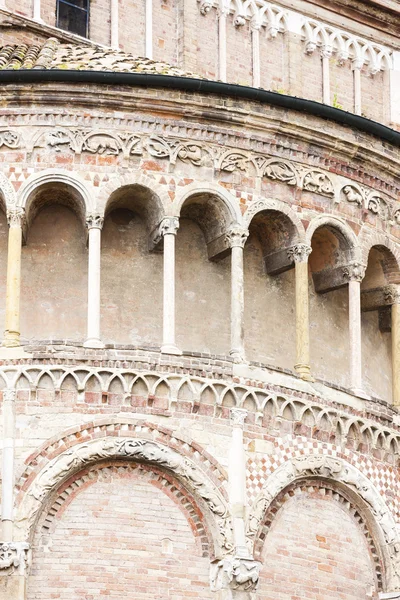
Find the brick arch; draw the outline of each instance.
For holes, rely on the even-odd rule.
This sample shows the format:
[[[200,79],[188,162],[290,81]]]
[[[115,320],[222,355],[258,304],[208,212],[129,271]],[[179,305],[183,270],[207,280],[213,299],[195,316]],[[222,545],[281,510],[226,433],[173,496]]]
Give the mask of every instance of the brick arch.
[[[36,208],[36,199],[39,193],[47,187],[51,185],[58,186],[64,190],[66,190],[71,198],[70,202],[72,207],[78,215],[84,225],[86,214],[92,212],[94,207],[93,198],[87,186],[87,184],[78,174],[63,170],[51,169],[47,169],[43,171],[32,175],[24,182],[19,191],[17,202],[18,206],[25,209],[27,218],[28,226],[34,216]]]
[[[337,232],[344,241],[350,260],[360,262],[362,259],[362,254],[359,241],[354,232],[344,220],[332,215],[324,215],[312,219],[307,227],[306,238],[308,244],[311,245],[311,241],[314,234],[319,228],[326,227]]]
[[[22,540],[31,539],[44,505],[50,503],[62,485],[82,469],[103,461],[130,461],[154,465],[159,469],[167,472],[181,484],[196,500],[207,523],[207,527],[211,533],[213,545],[213,556],[219,556],[223,551],[232,550],[230,515],[227,502],[222,491],[195,462],[169,446],[158,441],[149,440],[144,437],[119,437],[114,434],[100,438],[98,434],[91,441],[75,444],[51,459],[45,464],[41,463],[37,473],[28,484],[26,490],[21,495],[17,510],[16,527],[17,537]]]
[[[192,494],[175,478],[168,472],[150,464],[119,461],[121,462],[107,462],[95,464],[80,471],[67,480],[58,490],[52,501],[41,514],[36,530],[36,534],[47,535],[54,531],[57,521],[71,503],[79,494],[83,490],[97,482],[102,471],[114,471],[121,472],[139,470],[144,471],[154,476],[153,485],[162,490],[169,496],[184,514],[195,537],[199,538],[202,551],[202,556],[209,557],[213,550],[212,536],[202,516],[201,510]]]
[[[183,206],[191,197],[198,196],[203,194],[213,196],[219,203],[223,212],[225,213],[225,219],[227,223],[242,223],[242,217],[239,204],[235,199],[234,196],[223,187],[218,184],[210,182],[194,182],[181,189],[172,207],[171,215],[179,217]]]
[[[295,235],[294,243],[305,242],[305,230],[302,221],[293,209],[283,202],[276,199],[266,198],[257,198],[250,203],[244,215],[243,219],[246,226],[249,227],[252,220],[257,214],[263,211],[275,211],[287,217],[294,227]]]
[[[161,425],[141,419],[120,418],[116,419],[108,417],[103,417],[69,429],[47,440],[25,460],[25,467],[16,482],[16,489],[20,492],[17,498],[17,502],[21,501],[24,493],[45,465],[68,449],[79,444],[97,439],[99,436],[106,437],[124,436],[145,438],[149,440],[161,442],[198,464],[199,468],[206,473],[208,477],[221,492],[225,499],[227,499],[226,487],[227,483],[227,472],[203,447],[196,442],[184,442],[175,437],[173,431]]]
[[[107,209],[107,205],[112,195],[116,194],[121,189],[130,186],[138,186],[146,189],[151,193],[158,213],[156,220],[161,221],[163,217],[169,214],[168,208],[171,204],[171,200],[165,188],[156,182],[153,178],[138,171],[127,174],[115,176],[110,179],[110,181],[103,186],[101,186],[95,202],[95,210],[103,217]]]
[[[395,589],[399,582],[396,573],[396,557],[391,555],[390,549],[396,547],[400,542],[400,537],[393,517],[379,492],[366,476],[354,466],[341,458],[322,454],[310,454],[288,459],[272,473],[265,483],[262,490],[254,502],[247,521],[247,536],[253,547],[255,557],[259,556],[266,536],[266,527],[268,530],[268,515],[277,512],[273,510],[275,501],[285,494],[287,490],[298,485],[305,485],[304,481],[327,482],[336,493],[344,497],[351,505],[363,521],[375,553],[379,558],[379,564],[385,566],[385,571],[381,578],[381,588],[386,591]]]
[[[390,283],[400,283],[400,253],[394,242],[383,233],[376,231],[370,232],[372,231],[364,227],[359,236],[360,244],[362,251],[363,263],[367,265],[369,256],[371,249],[375,247],[384,252],[386,259],[385,275]]]

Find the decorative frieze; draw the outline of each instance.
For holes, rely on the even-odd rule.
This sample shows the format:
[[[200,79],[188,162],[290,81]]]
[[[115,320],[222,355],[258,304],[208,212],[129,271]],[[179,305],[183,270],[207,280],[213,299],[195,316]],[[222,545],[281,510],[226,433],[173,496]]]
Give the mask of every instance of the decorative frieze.
[[[9,149],[16,149],[20,147],[21,140],[19,132],[12,130],[0,130],[0,148],[4,146]]]

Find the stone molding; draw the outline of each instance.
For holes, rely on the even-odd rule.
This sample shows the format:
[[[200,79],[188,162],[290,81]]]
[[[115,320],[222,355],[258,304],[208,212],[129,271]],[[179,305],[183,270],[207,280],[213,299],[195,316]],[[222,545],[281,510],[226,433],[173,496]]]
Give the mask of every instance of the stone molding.
[[[203,501],[214,518],[215,523],[213,535],[216,547],[216,555],[233,551],[231,519],[227,504],[221,493],[212,483],[201,469],[190,459],[165,445],[151,440],[128,437],[115,438],[111,437],[105,437],[78,444],[63,452],[50,461],[41,469],[24,495],[17,512],[16,527],[24,539],[29,539],[41,510],[43,502],[61,486],[63,482],[82,469],[103,459],[114,460],[122,459],[148,462],[166,469],[175,475],[192,493]]]
[[[341,203],[353,204],[361,212],[365,210],[389,225],[400,225],[400,209],[397,204],[383,194],[371,188],[367,188],[340,175],[334,174],[296,162],[262,153],[235,149],[200,141],[194,141],[177,138],[110,131],[106,129],[101,130],[60,128],[48,129],[44,132],[41,128],[32,142],[25,142],[19,133],[19,149],[26,148],[28,152],[37,147],[46,147],[59,153],[65,146],[72,152],[79,154],[86,152],[108,156],[116,156],[121,153],[126,159],[132,156],[149,156],[162,160],[168,160],[171,166],[175,167],[178,161],[187,162],[196,167],[212,167],[217,175],[221,171],[229,173],[238,172],[261,179],[265,178],[331,199],[335,206]],[[10,191],[11,185],[2,178],[0,182],[0,186],[8,204],[15,204],[15,195]],[[36,185],[40,185],[43,173],[38,172]],[[93,210],[89,202],[87,210]],[[80,182],[74,182],[78,188]]]

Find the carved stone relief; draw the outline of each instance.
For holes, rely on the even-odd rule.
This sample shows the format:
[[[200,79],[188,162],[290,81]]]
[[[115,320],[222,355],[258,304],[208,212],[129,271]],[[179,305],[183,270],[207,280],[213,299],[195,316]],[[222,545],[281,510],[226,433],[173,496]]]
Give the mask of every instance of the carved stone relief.
[[[17,570],[24,572],[24,571],[28,565],[30,545],[25,542],[0,542],[0,576],[10,575]]]
[[[227,557],[211,565],[210,583],[212,591],[217,591],[229,588],[233,590],[248,591],[254,591],[258,585],[260,570],[260,563],[251,558]]]

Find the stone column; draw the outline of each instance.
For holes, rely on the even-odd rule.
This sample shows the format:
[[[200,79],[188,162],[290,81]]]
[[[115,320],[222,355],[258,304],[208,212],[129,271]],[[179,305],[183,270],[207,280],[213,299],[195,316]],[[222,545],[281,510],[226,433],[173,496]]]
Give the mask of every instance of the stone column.
[[[245,533],[246,479],[246,460],[243,441],[243,426],[247,413],[245,409],[231,408],[231,418],[233,427],[228,467],[229,491],[229,497],[232,519],[234,546],[234,554],[221,559],[211,565],[211,589],[217,592],[217,600],[254,600],[259,577],[260,564],[254,560],[247,547]]]
[[[295,262],[295,285],[296,307],[296,363],[294,367],[300,378],[307,381],[313,381],[310,370],[310,353],[309,330],[309,307],[308,284],[308,257],[312,250],[311,247],[305,244],[298,244],[288,249],[288,257]]]
[[[354,82],[354,111],[356,115],[361,115],[362,110],[361,99],[361,70],[364,62],[360,59],[356,59],[352,61],[352,66]]]
[[[43,20],[41,17],[41,0],[33,0],[33,19],[39,22],[43,22]]]
[[[238,227],[233,227],[227,234],[227,240],[231,250],[231,344],[230,355],[234,358],[236,362],[241,362],[245,359],[244,344],[244,327],[243,323],[244,311],[244,284],[243,261],[243,249],[248,236],[249,231]]]
[[[84,344],[85,347],[96,348],[103,348],[104,346],[100,339],[100,290],[101,268],[101,231],[103,224],[103,219],[100,215],[92,214],[87,216],[86,223],[88,230],[88,302],[87,325],[87,338]]]
[[[224,82],[226,82],[227,76],[226,43],[226,23],[227,19],[228,11],[225,7],[220,7],[218,13],[218,33],[219,55],[219,79]]]
[[[393,400],[393,406],[400,406],[400,286],[396,286],[396,288],[391,291],[392,300],[391,313],[392,357],[392,378]]]
[[[115,49],[119,50],[119,0],[111,0],[111,46]]]
[[[23,228],[25,220],[25,211],[21,208],[17,208],[7,212],[7,218],[9,227],[8,248],[7,275],[6,306],[5,332],[3,344],[6,347],[16,347],[20,346],[20,298],[21,276],[21,255]]]
[[[153,20],[152,7],[153,9],[152,0],[146,0],[145,9],[145,54],[146,58],[151,59],[153,58],[153,37],[152,33],[153,27]]]
[[[2,531],[2,539],[12,541],[13,537],[13,506],[14,502],[13,498],[14,494],[14,448],[15,426],[15,399],[16,393],[14,389],[5,389],[3,392],[3,407],[2,411],[3,423],[3,440],[2,463],[2,469],[1,473],[2,479],[2,498],[1,509]]]
[[[360,292],[361,282],[364,277],[366,267],[358,263],[354,263],[343,268],[343,273],[344,279],[348,282],[349,302],[349,332],[350,354],[350,386],[353,391],[357,393],[362,393],[362,366],[361,343],[361,307]]]
[[[164,247],[164,261],[163,284],[163,343],[161,347],[161,352],[169,354],[179,355],[182,351],[176,346],[175,337],[175,239],[179,226],[179,219],[176,217],[165,217],[160,224],[158,235],[163,237]]]
[[[323,103],[330,105],[331,104],[330,89],[330,67],[329,62],[332,55],[332,48],[326,44],[321,51],[322,64],[323,94]]]
[[[260,37],[260,31],[261,25],[258,20],[252,19],[251,24],[252,46],[252,71],[253,87],[260,88],[260,43],[259,39]]]

